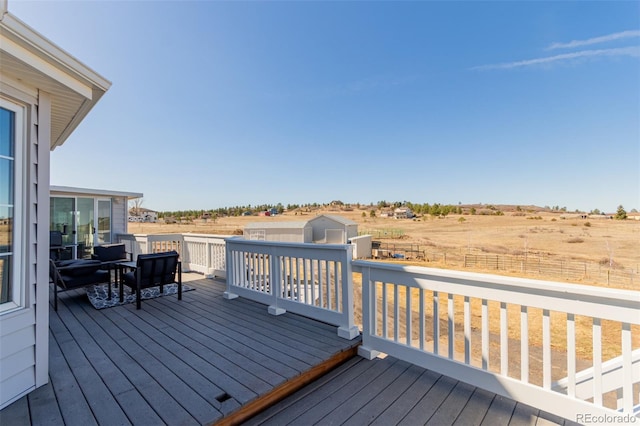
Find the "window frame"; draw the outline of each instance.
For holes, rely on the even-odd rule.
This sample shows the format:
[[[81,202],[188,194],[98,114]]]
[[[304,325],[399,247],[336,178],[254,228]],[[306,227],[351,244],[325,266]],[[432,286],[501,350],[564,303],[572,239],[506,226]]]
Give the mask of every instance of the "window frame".
[[[26,153],[26,106],[0,96],[0,107],[14,113],[13,134],[13,186],[14,196],[12,205],[7,205],[13,207],[13,223],[11,247],[11,280],[9,284],[11,288],[11,299],[4,303],[0,304],[0,315],[20,309],[25,307],[26,299],[26,277],[27,263],[26,248],[29,244],[25,240],[26,236],[25,215],[24,203],[28,178],[26,179],[24,173],[28,170],[25,165]]]

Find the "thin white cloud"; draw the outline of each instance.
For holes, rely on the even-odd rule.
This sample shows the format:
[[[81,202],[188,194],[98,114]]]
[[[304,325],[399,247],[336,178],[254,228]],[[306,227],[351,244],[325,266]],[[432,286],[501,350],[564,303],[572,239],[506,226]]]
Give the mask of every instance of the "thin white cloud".
[[[507,69],[519,68],[538,65],[542,65],[578,59],[589,58],[594,58],[606,56],[623,56],[640,57],[640,46],[592,50],[586,50],[547,57],[533,59],[506,63],[485,65],[473,67],[472,70],[484,70]]]
[[[556,42],[551,44],[546,50],[561,49],[566,49],[585,46],[602,43],[614,41],[622,39],[633,38],[640,37],[640,30],[630,30],[607,35],[588,39],[584,40],[575,40],[568,42],[564,43]]]

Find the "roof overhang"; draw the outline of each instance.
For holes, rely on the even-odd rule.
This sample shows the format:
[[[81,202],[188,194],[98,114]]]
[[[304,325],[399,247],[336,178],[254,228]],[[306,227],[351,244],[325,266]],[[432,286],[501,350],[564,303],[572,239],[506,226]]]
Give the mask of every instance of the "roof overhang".
[[[0,77],[0,84],[11,84],[36,97],[41,89],[50,94],[52,99],[51,110],[51,151],[62,144],[70,135],[109,88],[111,83],[47,39],[6,10],[6,0],[0,0]]]
[[[125,197],[129,199],[143,198],[143,193],[138,193],[119,191],[96,189],[82,188],[63,186],[56,186],[52,185],[50,188],[50,196],[81,196],[104,197]]]

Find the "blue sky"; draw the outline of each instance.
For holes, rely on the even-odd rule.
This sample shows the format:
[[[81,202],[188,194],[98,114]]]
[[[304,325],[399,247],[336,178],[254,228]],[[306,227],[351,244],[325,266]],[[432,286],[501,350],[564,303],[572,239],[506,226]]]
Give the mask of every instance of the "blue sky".
[[[52,184],[145,193],[143,206],[155,210],[204,209],[240,205],[325,203],[335,199],[353,203],[408,200],[417,203],[537,204],[587,210],[615,211],[617,206],[640,209],[640,2],[477,2],[363,2],[71,1],[10,0],[8,10],[112,82],[113,86],[64,145],[52,152]]]

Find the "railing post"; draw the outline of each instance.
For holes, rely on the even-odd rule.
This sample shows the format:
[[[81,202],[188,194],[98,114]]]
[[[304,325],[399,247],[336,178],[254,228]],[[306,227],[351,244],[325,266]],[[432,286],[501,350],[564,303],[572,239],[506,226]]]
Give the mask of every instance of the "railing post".
[[[374,326],[375,317],[374,313],[376,308],[375,307],[374,294],[371,290],[372,285],[370,280],[371,274],[369,267],[364,267],[362,270],[362,323],[363,330],[362,337],[362,345],[358,347],[358,355],[369,360],[376,358],[381,352],[372,349],[370,339],[372,330]]]
[[[278,300],[281,294],[283,294],[282,279],[282,262],[280,257],[275,252],[277,251],[273,248],[270,248],[271,254],[269,254],[269,287],[273,300],[273,304],[268,307],[268,312],[272,315],[280,315],[286,313],[286,309],[282,308],[278,306]]]
[[[231,300],[239,297],[238,294],[232,293],[231,288],[235,275],[234,259],[231,246],[230,241],[226,241],[225,246],[225,256],[226,278],[226,282],[227,290],[222,294],[225,299]]]
[[[338,336],[349,340],[353,339],[359,335],[359,329],[354,324],[354,307],[353,284],[352,264],[353,252],[351,246],[347,245],[343,252],[345,256],[343,259],[342,278],[342,309],[343,317],[346,323],[338,328],[337,332]]]

